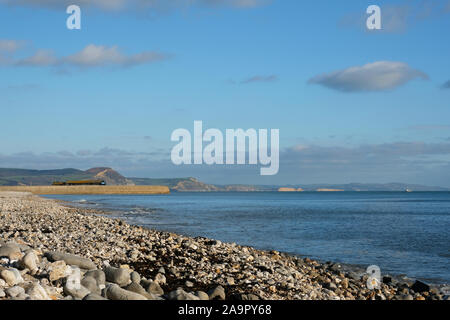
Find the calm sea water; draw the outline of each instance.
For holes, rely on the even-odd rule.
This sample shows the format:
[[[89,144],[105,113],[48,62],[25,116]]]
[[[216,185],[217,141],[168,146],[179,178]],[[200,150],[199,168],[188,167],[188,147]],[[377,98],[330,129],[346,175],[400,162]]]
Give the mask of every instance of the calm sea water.
[[[385,192],[305,193],[268,193],[174,193],[170,195],[144,196],[54,196],[50,197],[74,202],[82,206],[114,210],[114,215],[125,219],[130,223],[164,231],[169,231],[190,236],[202,236],[256,247],[262,249],[271,249],[310,257],[324,261],[333,261],[363,266],[378,265],[383,273],[402,274],[434,283],[450,283],[450,192],[400,193]]]

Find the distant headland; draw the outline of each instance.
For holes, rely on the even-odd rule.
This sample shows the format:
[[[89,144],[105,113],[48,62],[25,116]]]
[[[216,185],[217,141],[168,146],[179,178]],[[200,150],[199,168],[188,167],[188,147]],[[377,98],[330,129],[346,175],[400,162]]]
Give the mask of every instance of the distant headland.
[[[126,177],[111,168],[105,167],[97,167],[86,170],[72,169],[36,170],[26,169],[0,168],[0,187],[50,186],[56,181],[87,180],[100,180],[104,181],[106,186],[95,186],[99,188],[114,186],[150,186],[167,187],[164,190],[170,189],[171,192],[282,192],[380,192],[384,191],[391,192],[406,192],[406,190],[412,192],[435,191],[450,191],[450,188],[401,183],[387,183],[383,184],[363,183],[333,184],[308,184],[288,185],[255,185],[235,184],[231,185],[211,184],[200,181],[194,177],[180,178],[148,178]],[[68,188],[81,187],[79,186],[73,186]]]

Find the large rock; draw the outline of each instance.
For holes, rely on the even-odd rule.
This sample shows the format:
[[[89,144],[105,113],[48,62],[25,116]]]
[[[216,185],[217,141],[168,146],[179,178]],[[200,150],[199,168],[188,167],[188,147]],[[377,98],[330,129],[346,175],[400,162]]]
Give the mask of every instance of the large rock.
[[[132,273],[131,271],[130,277],[131,281],[138,284],[141,282],[141,277],[138,272],[133,271]]]
[[[79,256],[70,254],[58,252],[48,252],[44,255],[51,261],[63,261],[68,265],[72,265],[77,266],[82,269],[89,270],[96,269],[96,267],[94,263],[90,260]]]
[[[206,293],[202,291],[196,291],[195,295],[201,300],[205,301],[209,300],[209,295]]]
[[[88,289],[91,293],[94,293],[99,295],[101,294],[101,290],[97,283],[96,279],[90,276],[85,276],[81,281],[81,285]]]
[[[21,268],[28,269],[30,270],[33,275],[36,271],[37,271],[38,267],[37,265],[39,260],[38,259],[37,255],[33,252],[35,251],[29,250],[19,261],[19,265]]]
[[[90,277],[94,278],[97,282],[97,285],[100,286],[105,285],[106,278],[105,273],[101,270],[90,270],[85,273],[85,277]]]
[[[71,273],[71,267],[66,265],[65,261],[61,260],[62,261],[57,261],[50,264],[49,265],[48,267],[50,271],[49,274],[49,280],[51,281],[55,281],[59,279],[64,278]]]
[[[158,283],[154,282],[150,282],[147,288],[147,292],[156,295],[163,295],[164,293],[164,291]]]
[[[197,296],[193,294],[186,292],[181,288],[176,289],[178,290],[171,291],[168,295],[168,299],[171,300],[199,300],[201,299]]]
[[[412,291],[413,290],[417,293],[428,292],[430,290],[430,286],[425,283],[422,282],[418,280],[411,286]]]
[[[5,290],[6,293],[9,297],[14,298],[19,296],[25,294],[25,289],[19,286],[14,286]]]
[[[5,269],[0,272],[0,276],[4,279],[9,286],[14,286],[18,284],[23,283],[24,281],[20,273],[17,269],[13,268],[9,268],[11,269]]]
[[[6,257],[11,260],[19,260],[22,256],[23,255],[21,252],[20,248],[17,244],[13,243],[8,243],[10,244],[4,244],[4,245],[0,247],[0,258],[2,257]]]
[[[130,270],[108,266],[104,269],[106,279],[109,283],[110,282],[114,283],[122,287],[130,283],[131,279],[130,278]]]
[[[105,295],[107,299],[114,300],[146,300],[148,299],[144,296],[137,293],[120,288],[117,284],[108,284],[105,289]]]
[[[35,283],[28,289],[26,293],[30,296],[31,300],[51,300],[51,299],[46,291],[39,283]]]
[[[80,284],[81,285],[72,286],[74,285],[68,285],[67,282],[63,289],[64,293],[64,294],[72,296],[73,298],[82,299],[86,296],[91,293],[88,289]]]
[[[123,288],[129,291],[134,292],[146,297],[149,300],[153,300],[153,296],[152,294],[147,292],[140,284],[133,282],[132,283],[128,285],[125,287]]]
[[[225,300],[226,297],[225,290],[221,285],[217,286],[208,291],[208,293],[210,300]]]
[[[82,299],[85,300],[92,300],[94,301],[99,300],[109,300],[105,298],[100,295],[93,293],[87,295]]]

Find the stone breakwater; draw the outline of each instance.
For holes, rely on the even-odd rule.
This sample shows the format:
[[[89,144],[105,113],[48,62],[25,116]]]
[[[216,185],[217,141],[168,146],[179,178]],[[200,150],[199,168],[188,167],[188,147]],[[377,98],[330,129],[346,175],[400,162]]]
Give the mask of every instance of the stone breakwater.
[[[204,238],[191,238],[170,233],[156,231],[129,225],[120,220],[98,215],[92,210],[67,207],[56,201],[41,198],[27,193],[5,192],[0,194],[0,300],[11,299],[51,300],[70,299],[81,300],[207,300],[214,299],[237,300],[331,299],[335,300],[372,299],[432,300],[449,299],[439,289],[418,281],[400,281],[385,275],[379,289],[369,290],[366,285],[367,275],[347,270],[339,264],[325,263],[272,251],[265,251]]]

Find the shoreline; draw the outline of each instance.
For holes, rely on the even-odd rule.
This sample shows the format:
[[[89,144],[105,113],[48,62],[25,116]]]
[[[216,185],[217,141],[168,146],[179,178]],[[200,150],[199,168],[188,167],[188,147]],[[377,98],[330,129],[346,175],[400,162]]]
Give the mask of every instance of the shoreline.
[[[355,264],[337,261],[332,261],[313,257],[299,253],[280,251],[270,248],[260,248],[250,245],[237,243],[236,244],[242,247],[250,247],[256,250],[267,252],[273,251],[277,251],[281,254],[301,259],[307,258],[316,261],[320,264],[325,265],[334,264],[341,265],[342,270],[355,273],[361,276],[366,273],[366,269],[369,265]],[[126,217],[123,216],[124,211],[121,210],[93,208],[92,206],[81,204],[67,200],[56,199],[48,197],[44,199],[49,199],[60,203],[65,206],[76,209],[88,210],[92,210],[94,214],[96,214],[110,218],[111,214],[115,216],[119,213],[122,217],[115,217],[111,219],[120,219],[126,221]],[[402,273],[387,273],[385,274],[397,282],[418,280],[435,287],[445,287],[450,286],[450,284],[443,281],[438,281],[435,279],[426,279],[414,277],[408,277],[408,274]],[[201,235],[197,236],[190,235],[174,231],[155,229],[126,222],[131,225],[141,227],[163,233],[170,233],[189,238],[202,238],[209,239],[208,238]],[[215,241],[218,239],[210,239]]]
[[[62,204],[56,200],[39,197],[28,193],[0,192],[0,252],[7,242],[13,242],[24,248],[16,252],[18,259],[1,260],[0,270],[16,268],[22,275],[25,284],[13,285],[23,287],[35,283],[52,292],[56,299],[84,298],[95,293],[97,298],[103,296],[108,298],[115,297],[110,291],[122,290],[126,293],[138,290],[144,298],[155,300],[205,299],[250,300],[256,299],[273,300],[392,300],[439,300],[448,298],[436,287],[431,287],[419,281],[404,280],[383,276],[380,289],[372,290],[367,288],[366,281],[368,277],[346,269],[347,265],[338,263],[325,263],[273,251],[265,251],[201,237],[192,238],[168,232],[163,232],[130,225],[118,219],[106,217],[104,212]],[[68,294],[62,277],[57,281],[50,281],[51,265],[59,262],[48,258],[54,250],[82,257],[92,263],[100,274],[105,271],[107,275],[106,288],[95,287],[82,297],[77,297],[77,293]],[[128,283],[113,283],[112,279],[107,276],[112,266],[128,274]],[[30,255],[30,247],[37,258],[37,270],[20,269],[23,256]],[[2,291],[10,289],[8,285],[4,286],[0,283],[0,300]],[[139,276],[139,281],[131,281],[132,275]],[[82,271],[83,281],[87,277]],[[141,290],[148,292],[146,297]]]
[[[33,194],[40,195],[114,195],[128,194],[139,195],[170,194],[170,189],[166,186],[0,186],[0,192],[29,192]]]

